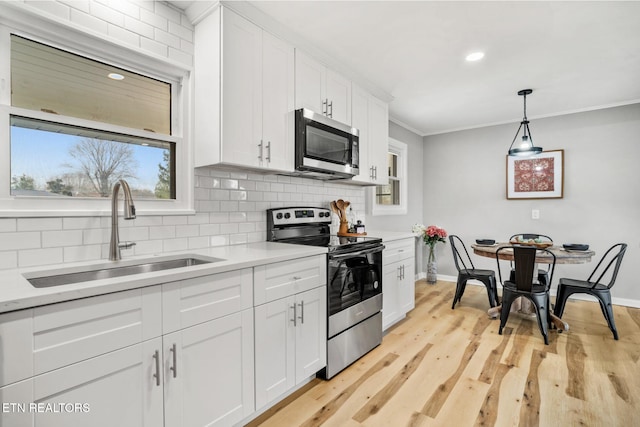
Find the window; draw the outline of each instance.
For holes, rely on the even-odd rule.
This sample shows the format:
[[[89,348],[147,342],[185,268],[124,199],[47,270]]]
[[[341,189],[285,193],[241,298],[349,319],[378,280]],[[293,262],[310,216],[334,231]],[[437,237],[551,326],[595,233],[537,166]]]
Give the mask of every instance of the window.
[[[372,215],[398,215],[407,213],[407,144],[391,139],[389,140],[388,165],[388,169],[389,181],[387,185],[381,185],[371,189],[368,197],[371,201],[371,211]]]
[[[101,41],[72,45],[70,36],[61,37],[65,44],[47,41],[0,26],[0,63],[6,58],[9,67],[0,67],[0,79],[3,83],[0,94],[0,132],[10,137],[0,141],[0,215],[72,215],[107,214],[110,210],[109,200],[115,181],[126,178],[130,186],[140,214],[147,212],[155,214],[192,212],[193,183],[190,171],[189,148],[183,140],[185,129],[183,121],[188,103],[183,88],[189,77],[189,71]],[[92,52],[80,47],[91,45]],[[83,36],[73,32],[76,39]]]

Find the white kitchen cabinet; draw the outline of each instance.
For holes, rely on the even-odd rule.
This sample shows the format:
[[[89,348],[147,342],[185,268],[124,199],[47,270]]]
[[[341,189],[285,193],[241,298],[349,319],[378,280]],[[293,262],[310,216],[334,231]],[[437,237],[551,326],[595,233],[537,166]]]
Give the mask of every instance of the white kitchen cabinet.
[[[254,412],[254,379],[253,308],[242,311],[163,336],[163,362],[165,417],[165,427],[214,426],[225,426],[234,425]]]
[[[407,238],[389,242],[385,242],[385,249],[383,253],[383,273],[384,277],[383,286],[383,306],[382,310],[383,318],[383,330],[385,330],[397,322],[405,317],[407,313],[415,307],[415,253],[414,238]]]
[[[157,338],[95,357],[12,384],[0,389],[0,400],[17,404],[24,404],[25,411],[14,410],[0,414],[0,425],[4,425],[17,427],[39,425],[54,427],[86,426],[109,427],[116,425],[155,427],[163,425],[163,399],[160,367],[160,363],[156,364],[156,357],[160,358],[161,339]]]
[[[0,363],[0,386],[31,377],[69,365],[156,337],[161,335],[161,295],[158,288],[148,287],[43,306],[31,309],[7,313],[0,316],[0,322],[2,363]]]
[[[352,126],[360,131],[359,143],[360,141],[359,175],[354,177],[350,182],[365,185],[388,185],[388,105],[354,84],[352,90]]]
[[[254,271],[255,305],[255,349],[256,409],[259,410],[326,366],[326,297],[326,255],[316,256],[256,267]]]
[[[326,366],[326,285],[311,290],[263,304],[255,308],[256,398],[256,409],[260,409],[298,384],[316,373]]]
[[[196,166],[222,164],[278,171],[293,171],[294,52],[293,47],[264,31],[259,27],[230,10],[221,6],[200,22],[195,28],[195,124]]]
[[[322,64],[300,50],[296,49],[295,54],[295,86],[296,94],[295,101],[296,109],[306,108],[346,124],[351,124],[351,81]]]

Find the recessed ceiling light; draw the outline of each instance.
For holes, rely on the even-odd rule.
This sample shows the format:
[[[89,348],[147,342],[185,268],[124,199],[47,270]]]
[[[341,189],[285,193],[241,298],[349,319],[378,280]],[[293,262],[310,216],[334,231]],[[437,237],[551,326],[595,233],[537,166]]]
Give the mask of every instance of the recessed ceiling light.
[[[124,78],[124,76],[120,74],[116,73],[109,73],[108,76],[110,79],[117,80],[123,80]]]
[[[484,53],[482,52],[475,52],[466,56],[466,60],[471,62],[473,61],[477,61],[483,58],[484,57]]]

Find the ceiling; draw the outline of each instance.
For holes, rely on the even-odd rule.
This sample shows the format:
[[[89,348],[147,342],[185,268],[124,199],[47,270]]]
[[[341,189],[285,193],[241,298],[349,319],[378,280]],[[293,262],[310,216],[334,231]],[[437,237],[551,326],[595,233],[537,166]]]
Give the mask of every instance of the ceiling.
[[[527,115],[531,119],[640,102],[640,1],[569,1],[497,2],[473,1],[256,1],[251,4],[298,34],[311,45],[330,56],[362,78],[391,95],[390,117],[422,136],[497,124],[521,121],[524,101],[516,94],[520,89],[531,88],[534,93],[527,97]],[[486,56],[478,62],[466,62],[465,55],[482,50]],[[175,1],[170,3],[184,9],[194,2]]]

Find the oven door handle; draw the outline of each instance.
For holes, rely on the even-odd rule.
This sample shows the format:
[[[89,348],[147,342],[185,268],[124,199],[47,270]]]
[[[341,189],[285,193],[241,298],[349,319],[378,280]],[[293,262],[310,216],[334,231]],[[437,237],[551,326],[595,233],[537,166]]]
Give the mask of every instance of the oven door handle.
[[[329,259],[332,260],[354,257],[369,254],[380,252],[384,249],[384,248],[383,244],[379,246],[374,247],[376,248],[364,249],[359,251],[336,255],[329,255]]]

